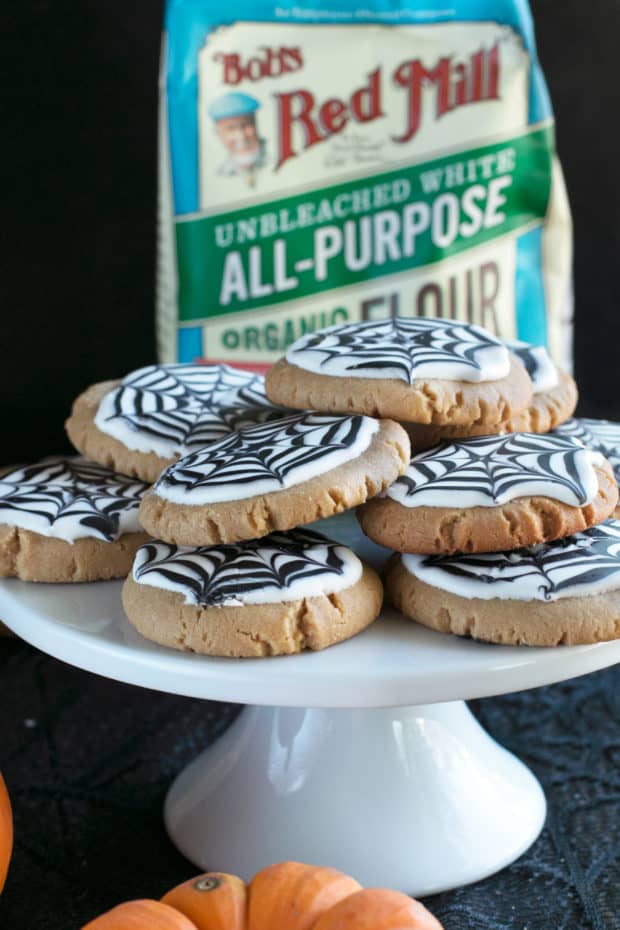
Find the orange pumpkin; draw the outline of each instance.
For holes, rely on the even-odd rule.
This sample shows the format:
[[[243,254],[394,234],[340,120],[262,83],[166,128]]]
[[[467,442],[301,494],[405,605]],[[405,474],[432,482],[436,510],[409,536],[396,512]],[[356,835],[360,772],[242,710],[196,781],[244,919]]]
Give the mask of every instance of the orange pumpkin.
[[[290,930],[312,930],[319,916],[362,887],[354,879],[334,869],[327,867],[314,867],[295,862],[286,862],[267,867],[256,874],[249,885],[249,901],[247,930],[270,930],[281,927]]]
[[[402,930],[406,928],[413,930],[442,930],[441,925],[421,903],[400,892],[384,889],[369,888],[356,892],[323,914],[313,926],[313,930],[380,930]]]
[[[193,921],[197,930],[442,930],[441,925],[422,904],[399,892],[382,889],[364,889],[352,878],[332,868],[310,866],[295,862],[286,862],[270,866],[257,873],[247,887],[237,877],[221,873],[206,873],[169,891],[162,900],[176,908]]]
[[[198,930],[209,930],[220,927],[230,930],[244,930],[247,905],[246,884],[239,877],[224,873],[212,872],[190,880],[170,890],[161,900],[181,912],[193,921]]]
[[[197,930],[196,926],[182,913],[163,903],[153,900],[143,899],[122,903],[82,927],[82,930]]]
[[[11,806],[9,795],[4,781],[2,775],[0,775],[0,893],[2,892],[5,882],[11,857],[13,844],[13,824]]]

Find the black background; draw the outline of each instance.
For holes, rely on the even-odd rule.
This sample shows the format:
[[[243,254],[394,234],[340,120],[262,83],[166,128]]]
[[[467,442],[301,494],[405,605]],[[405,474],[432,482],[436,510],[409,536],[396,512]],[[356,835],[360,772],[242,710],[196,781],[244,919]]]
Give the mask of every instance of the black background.
[[[120,375],[154,358],[153,311],[157,83],[161,6],[156,0],[5,0],[0,11],[3,38],[2,245],[0,359],[0,407],[4,432],[0,463],[68,449],[61,426],[73,397],[89,382]],[[0,765],[11,790],[16,821],[16,847],[0,916],[2,930],[69,930],[122,899],[160,893],[197,871],[177,854],[162,832],[161,805],[171,778],[223,729],[232,709],[132,688],[68,668],[18,642],[0,641]],[[528,763],[543,781],[550,807],[545,832],[526,856],[487,881],[433,899],[429,904],[448,930],[511,930],[620,928],[617,871],[618,776],[620,707],[616,673],[611,670],[547,689],[478,702],[473,707],[491,733]],[[620,418],[616,394],[620,324],[616,311],[620,271],[618,253],[618,47],[620,11],[619,0],[533,0],[541,58],[548,78],[558,122],[558,139],[576,225],[576,365],[584,413]]]
[[[61,425],[75,395],[89,383],[117,376],[154,359],[154,304],[157,78],[162,9],[156,0],[21,2],[3,5],[6,135],[0,147],[4,156],[1,295],[0,394],[5,435],[0,463],[68,450]],[[620,320],[616,311],[620,269],[618,250],[618,39],[620,35],[620,3],[613,0],[533,0],[539,47],[556,112],[559,150],[565,171],[575,221],[576,371],[581,390],[580,412],[620,419],[616,393]]]

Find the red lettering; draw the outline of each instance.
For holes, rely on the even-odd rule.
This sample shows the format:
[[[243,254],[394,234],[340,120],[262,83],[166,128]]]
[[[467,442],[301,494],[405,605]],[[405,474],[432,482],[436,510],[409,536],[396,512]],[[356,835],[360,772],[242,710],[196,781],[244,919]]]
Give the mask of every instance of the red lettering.
[[[465,104],[469,101],[468,94],[468,74],[466,66],[462,63],[458,63],[455,67],[455,74],[457,78],[455,89],[455,105],[460,106]]]
[[[214,56],[214,60],[223,62],[223,74],[222,79],[223,83],[235,85],[239,83],[243,78],[243,70],[241,67],[239,54],[226,54],[218,53]]]
[[[303,130],[304,140],[302,148],[307,148],[329,137],[342,131],[351,119],[361,123],[368,122],[384,115],[381,104],[381,68],[376,69],[368,75],[367,83],[355,91],[348,102],[335,97],[325,100],[318,110],[318,116],[314,115],[315,99],[310,91],[302,90],[276,95],[278,111],[279,143],[279,156],[276,170],[289,158],[296,155],[292,137],[294,125],[299,124]]]
[[[323,137],[314,122],[311,114],[315,101],[314,97],[309,91],[301,90],[275,95],[278,111],[279,156],[275,171],[279,169],[285,161],[297,154],[293,147],[292,133],[294,124],[298,123],[302,128],[304,133],[304,141],[303,148],[307,148],[321,141]]]
[[[348,121],[347,108],[343,101],[336,98],[332,98],[327,100],[321,107],[319,113],[319,119],[321,124],[328,134],[334,134],[343,130]]]
[[[499,48],[496,43],[489,51],[481,50],[471,55],[467,62],[453,62],[452,57],[444,57],[432,68],[426,68],[418,58],[401,63],[392,76],[392,82],[406,90],[406,126],[402,135],[393,137],[393,141],[401,143],[408,142],[417,132],[421,123],[424,91],[430,85],[435,85],[435,119],[463,105],[499,98]]]
[[[265,63],[258,58],[250,58],[246,66],[245,73],[251,82],[255,82],[265,75]]]
[[[491,50],[488,57],[487,91],[486,95],[487,99],[499,99],[499,94],[498,86],[499,82],[499,49],[497,43]]]
[[[266,46],[262,46],[257,54],[243,62],[240,55],[236,53],[217,53],[213,56],[215,61],[222,62],[223,66],[222,80],[224,84],[236,85],[245,80],[255,82],[267,77],[276,77],[299,70],[303,65],[303,56],[300,48],[294,47],[283,47],[276,49]]]
[[[450,69],[450,57],[443,57],[439,62],[436,67],[430,70],[424,67],[419,60],[410,60],[400,65],[396,70],[393,77],[393,82],[407,90],[407,123],[405,131],[400,137],[393,137],[394,142],[403,143],[408,142],[416,133],[420,124],[422,108],[422,93],[423,83],[438,84],[436,111],[437,118],[450,109],[449,91]]]
[[[434,91],[434,118],[438,119],[458,107],[471,103],[498,98],[499,81],[499,49],[496,44],[492,49],[475,52],[466,62],[455,61],[452,56],[444,56],[432,67],[427,67],[418,59],[411,59],[401,63],[392,74],[392,83],[405,91],[406,118],[403,134],[391,137],[395,143],[406,143],[414,137],[420,127],[424,103]],[[333,97],[318,105],[311,91],[301,90],[275,95],[279,135],[279,155],[276,170],[288,159],[297,155],[293,138],[295,132],[304,134],[297,150],[306,149],[342,131],[352,121],[366,123],[384,116],[382,105],[382,69],[378,67],[367,75],[366,82],[355,90],[347,101]],[[301,67],[301,51],[296,48],[282,48],[277,51],[264,49],[261,76],[278,76]],[[234,78],[244,70],[237,59],[228,69]]]
[[[281,50],[274,51],[274,50],[268,47],[264,47],[265,61],[264,59],[261,77],[275,77],[280,76],[282,72],[281,67]]]
[[[368,122],[384,115],[381,108],[381,69],[377,68],[376,70],[370,73],[367,85],[355,91],[352,96],[350,105],[353,118],[359,122]]]
[[[301,69],[303,65],[303,59],[301,49],[297,47],[292,47],[290,48],[286,47],[282,49],[283,56],[288,60],[288,72],[294,72]]]
[[[472,90],[470,100],[472,102],[480,101],[483,96],[483,78],[484,60],[485,56],[484,52],[480,51],[472,56],[471,60],[472,72]]]

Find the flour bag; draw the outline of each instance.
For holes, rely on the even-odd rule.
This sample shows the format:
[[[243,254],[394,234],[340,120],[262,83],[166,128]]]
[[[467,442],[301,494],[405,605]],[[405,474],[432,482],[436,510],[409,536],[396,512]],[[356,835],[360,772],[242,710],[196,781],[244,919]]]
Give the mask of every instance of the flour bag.
[[[389,316],[436,316],[480,324],[502,337],[547,345],[556,361],[570,368],[571,322],[571,222],[562,176],[555,152],[553,115],[538,59],[527,0],[453,0],[446,5],[420,0],[315,0],[307,6],[286,0],[167,0],[160,85],[160,165],[157,312],[160,360],[225,362],[262,370],[283,354],[289,344],[307,332],[330,325]]]

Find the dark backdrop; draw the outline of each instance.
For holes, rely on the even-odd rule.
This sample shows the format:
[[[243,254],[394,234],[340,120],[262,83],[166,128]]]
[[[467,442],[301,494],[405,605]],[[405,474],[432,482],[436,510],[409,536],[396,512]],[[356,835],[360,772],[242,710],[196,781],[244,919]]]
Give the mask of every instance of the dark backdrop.
[[[162,4],[153,0],[80,0],[8,0],[0,15],[6,43],[3,51],[5,120],[1,151],[4,158],[1,291],[0,396],[5,432],[0,464],[68,449],[61,425],[73,398],[87,383],[121,375],[154,359],[153,304],[156,164],[157,73]],[[616,396],[620,320],[615,310],[620,286],[620,258],[617,251],[619,202],[617,173],[619,93],[617,71],[620,3],[612,0],[533,0],[541,56],[556,109],[559,146],[575,220],[576,372],[581,387],[581,412],[620,419],[620,405]]]

